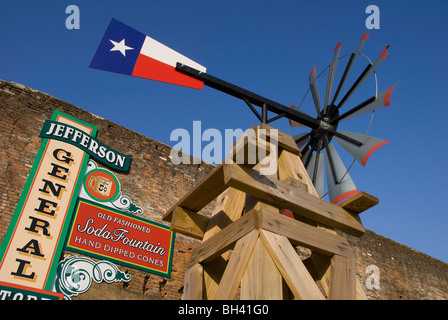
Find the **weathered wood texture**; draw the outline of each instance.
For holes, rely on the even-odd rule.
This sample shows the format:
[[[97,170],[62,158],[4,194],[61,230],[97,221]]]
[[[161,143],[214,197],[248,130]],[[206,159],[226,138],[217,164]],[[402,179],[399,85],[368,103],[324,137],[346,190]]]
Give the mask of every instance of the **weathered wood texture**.
[[[241,281],[241,287],[240,300],[283,300],[283,287],[282,276],[260,237],[259,236]]]
[[[291,136],[281,133],[273,133],[268,130],[273,127],[261,125],[247,137],[240,139],[227,159],[213,171],[165,214],[164,220],[171,221],[171,229],[202,240],[201,244],[194,249],[185,276],[185,299],[233,299],[240,285],[240,299],[281,299],[293,297],[297,299],[325,299],[324,291],[329,299],[347,299],[364,298],[359,291],[360,286],[355,274],[354,256],[346,239],[336,234],[332,227],[359,237],[366,232],[356,214],[376,204],[374,197],[362,193],[338,206],[320,199],[299,157],[300,153]],[[273,144],[260,143],[260,139],[268,139],[271,143],[278,144],[278,154],[277,169],[267,175],[259,174],[265,165],[260,157],[251,159],[249,149],[263,145],[273,154]],[[308,247],[311,257],[303,262],[297,254],[295,246]],[[216,198],[215,207],[210,218],[197,213]],[[294,219],[281,214],[279,209],[286,209],[293,213]],[[317,286],[316,281],[321,281],[323,292]],[[242,151],[246,152],[242,157],[234,154]],[[233,163],[238,159],[244,164]]]
[[[267,249],[283,277],[294,295],[296,299],[309,300],[323,300],[324,298],[316,284],[294,249],[286,237],[263,230],[261,233],[261,237]]]

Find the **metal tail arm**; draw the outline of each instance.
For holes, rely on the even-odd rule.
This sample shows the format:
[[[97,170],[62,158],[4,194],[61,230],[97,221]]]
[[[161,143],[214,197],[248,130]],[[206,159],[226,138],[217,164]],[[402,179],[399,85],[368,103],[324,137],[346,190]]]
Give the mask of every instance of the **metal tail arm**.
[[[264,108],[272,112],[285,117],[289,119],[300,123],[306,126],[314,129],[319,127],[319,121],[307,115],[294,110],[283,105],[268,99],[249,91],[229,83],[205,73],[190,67],[181,63],[177,63],[176,68],[177,71],[204,82],[204,84],[218,90],[245,101],[257,106]],[[266,122],[267,119],[262,119]]]

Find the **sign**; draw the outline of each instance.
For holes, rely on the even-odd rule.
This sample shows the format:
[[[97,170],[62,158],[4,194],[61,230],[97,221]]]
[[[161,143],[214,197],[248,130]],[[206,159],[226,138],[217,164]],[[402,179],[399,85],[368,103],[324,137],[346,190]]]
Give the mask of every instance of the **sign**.
[[[143,214],[143,209],[135,204],[128,196],[122,194],[120,182],[113,172],[106,169],[99,168],[94,160],[89,160],[81,189],[79,195],[79,197],[111,208],[130,213]]]
[[[61,123],[54,121],[47,120],[44,124],[43,128],[40,134],[41,137],[63,141],[76,146],[96,159],[106,165],[114,169],[122,171],[129,171],[131,159],[131,155],[124,155],[116,151],[105,145],[88,134],[68,124]]]
[[[54,292],[36,289],[31,288],[22,286],[15,284],[11,284],[0,281],[0,300],[63,300],[63,294]]]
[[[84,180],[83,187],[89,196],[97,201],[102,202],[108,202],[117,198],[120,190],[118,181],[116,177],[110,171],[102,169],[94,169],[87,173],[86,177]]]
[[[38,289],[51,289],[52,284],[75,203],[71,198],[78,196],[82,180],[78,177],[83,177],[88,158],[88,154],[76,146],[59,140],[44,138],[42,142],[11,221],[0,248],[0,280],[13,284]],[[97,128],[84,122],[56,110],[51,120],[71,127],[90,136],[96,135]]]
[[[122,265],[163,276],[170,277],[175,233],[170,231],[168,226],[148,221],[137,216],[132,215],[80,198],[77,203],[69,236],[65,249],[101,259],[110,260]],[[87,175],[86,183],[88,188],[90,183],[93,190],[101,183],[99,178],[90,180],[98,175]]]

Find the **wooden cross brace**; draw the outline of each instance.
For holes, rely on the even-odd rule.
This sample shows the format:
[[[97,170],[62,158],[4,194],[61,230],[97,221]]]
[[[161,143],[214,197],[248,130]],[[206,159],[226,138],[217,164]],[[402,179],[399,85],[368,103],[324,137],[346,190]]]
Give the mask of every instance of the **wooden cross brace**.
[[[202,240],[201,244],[194,249],[185,274],[183,299],[233,299],[238,292],[241,299],[366,299],[356,275],[355,258],[346,239],[336,234],[333,228],[358,237],[366,233],[357,214],[378,203],[376,198],[362,192],[338,206],[320,199],[299,157],[300,152],[291,136],[278,131],[276,144],[278,148],[278,172],[269,176],[261,175],[257,168],[261,159],[257,159],[257,164],[239,164],[223,162],[164,215],[164,221],[171,221],[171,230]],[[235,144],[232,156],[241,148],[247,151],[252,145],[260,146],[260,135],[255,139],[246,139]],[[302,262],[296,251],[296,245],[307,248],[312,255]],[[216,199],[216,204],[211,217],[200,214],[199,211]],[[252,129],[268,129],[268,134],[262,138],[271,143],[270,126],[263,124]],[[279,213],[285,209],[293,213],[295,220]]]

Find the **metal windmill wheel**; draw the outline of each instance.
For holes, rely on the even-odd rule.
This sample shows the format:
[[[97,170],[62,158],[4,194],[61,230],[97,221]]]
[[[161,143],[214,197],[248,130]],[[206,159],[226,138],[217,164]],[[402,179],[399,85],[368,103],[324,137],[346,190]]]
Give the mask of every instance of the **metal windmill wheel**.
[[[360,52],[369,34],[365,33],[362,37],[356,51],[350,54],[340,57],[342,41],[337,44],[334,51],[333,59],[328,67],[324,71],[329,70],[326,92],[323,105],[319,89],[318,79],[323,72],[318,77],[315,66],[311,72],[309,78],[310,87],[307,93],[311,91],[312,96],[317,115],[315,119],[319,122],[319,126],[293,136],[303,155],[302,160],[319,195],[324,198],[324,168],[326,173],[328,194],[331,202],[338,203],[347,198],[352,196],[358,192],[356,187],[348,172],[351,166],[347,170],[332,141],[336,142],[354,158],[352,164],[357,160],[363,167],[371,155],[380,147],[388,143],[388,141],[353,132],[338,130],[338,125],[342,122],[372,111],[372,120],[374,111],[390,104],[390,97],[394,86],[378,94],[378,88],[375,71],[388,56],[387,50],[389,46],[385,48],[373,63],[368,57]],[[373,73],[375,77],[375,95],[355,106],[350,106],[349,99],[353,94]],[[368,65],[340,100],[338,98],[355,62],[360,55],[369,61]],[[332,99],[330,100],[338,62],[349,55],[349,59]],[[291,127],[304,127],[304,125],[289,119]],[[298,106],[290,105],[293,110],[309,115]]]

